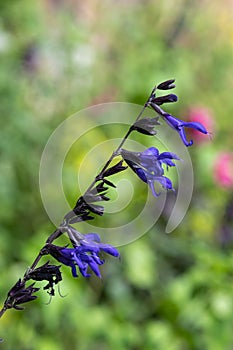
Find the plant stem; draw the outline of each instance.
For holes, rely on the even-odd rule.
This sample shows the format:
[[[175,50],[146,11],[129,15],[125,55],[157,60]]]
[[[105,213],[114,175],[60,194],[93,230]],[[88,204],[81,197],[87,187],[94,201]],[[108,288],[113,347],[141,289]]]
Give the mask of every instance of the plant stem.
[[[130,127],[126,134],[123,138],[116,150],[115,150],[105,164],[100,172],[93,181],[87,189],[85,193],[85,194],[89,192],[91,190],[98,180],[97,179],[101,178],[101,176],[108,167],[114,158],[115,157],[117,156],[119,151],[128,138],[132,131],[131,126]],[[147,101],[144,105],[137,117],[134,123],[138,121],[142,115],[144,111],[147,107],[152,94],[153,94],[156,88],[154,88],[151,93],[150,96]]]

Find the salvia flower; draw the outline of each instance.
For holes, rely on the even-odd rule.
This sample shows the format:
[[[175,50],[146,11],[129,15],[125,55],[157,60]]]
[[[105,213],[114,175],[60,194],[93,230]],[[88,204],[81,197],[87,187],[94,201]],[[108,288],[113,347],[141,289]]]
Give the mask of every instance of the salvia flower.
[[[165,112],[160,108],[158,104],[151,102],[150,105],[154,110],[160,114],[160,115],[170,127],[178,132],[180,136],[182,141],[187,147],[193,145],[193,140],[188,141],[185,132],[185,128],[190,128],[207,135],[209,135],[209,133],[204,126],[199,122],[186,122],[177,118],[172,115]]]
[[[209,134],[205,127],[200,123],[198,122],[186,122],[179,119],[169,114],[168,114],[162,118],[164,118],[164,119],[167,123],[170,126],[178,132],[181,138],[181,139],[186,146],[190,146],[193,144],[193,140],[188,141],[184,129],[185,127],[193,129],[200,132],[204,134]]]
[[[101,243],[99,235],[95,233],[90,233],[85,235],[82,235],[83,239],[80,239],[79,244],[72,248],[64,247],[57,246],[52,244],[47,244],[42,250],[42,254],[49,254],[55,258],[56,260],[65,265],[71,267],[73,277],[78,277],[76,268],[78,267],[81,274],[85,277],[89,277],[88,268],[94,272],[101,279],[101,274],[99,270],[99,266],[105,262],[102,257],[102,253],[106,253],[111,255],[115,257],[119,257],[119,253],[117,249],[107,244]]]
[[[129,166],[138,176],[143,182],[148,183],[153,195],[157,197],[159,194],[155,190],[154,186],[155,182],[160,183],[162,187],[168,190],[173,190],[172,183],[170,179],[164,175],[163,163],[168,168],[176,165],[172,160],[179,160],[179,158],[176,154],[169,152],[163,152],[160,154],[158,149],[154,147],[151,147],[142,152],[131,152],[124,149],[121,150],[121,155],[125,161]]]

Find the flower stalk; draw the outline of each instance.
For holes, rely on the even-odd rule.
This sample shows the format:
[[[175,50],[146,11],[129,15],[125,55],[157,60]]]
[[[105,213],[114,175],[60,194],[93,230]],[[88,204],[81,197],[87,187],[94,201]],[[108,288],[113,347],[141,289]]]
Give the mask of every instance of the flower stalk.
[[[101,242],[100,237],[97,233],[89,233],[84,235],[75,229],[72,225],[84,221],[93,220],[96,216],[102,216],[104,213],[104,206],[98,203],[110,200],[107,194],[110,187],[116,188],[114,183],[108,178],[129,168],[145,183],[150,187],[152,194],[156,197],[160,194],[156,192],[154,185],[157,181],[164,190],[174,190],[171,180],[165,175],[164,168],[176,167],[176,162],[181,159],[176,154],[169,152],[164,152],[160,153],[156,147],[151,147],[141,152],[134,152],[123,148],[127,140],[132,132],[138,132],[147,136],[155,136],[157,132],[156,128],[160,126],[159,118],[162,118],[170,127],[178,132],[183,142],[186,146],[191,146],[194,142],[187,140],[184,129],[185,127],[192,128],[204,134],[208,134],[208,132],[202,124],[197,122],[185,122],[178,119],[164,111],[160,106],[166,103],[171,103],[176,102],[178,98],[175,94],[168,94],[157,97],[156,94],[157,90],[167,90],[175,88],[174,79],[170,79],[154,87],[149,97],[134,122],[129,128],[119,145],[106,162],[101,171],[97,174],[92,182],[83,195],[78,198],[75,205],[72,210],[65,215],[59,227],[50,234],[31,265],[26,271],[22,279],[19,279],[16,283],[9,291],[0,313],[0,318],[9,309],[13,308],[19,310],[24,308],[20,305],[38,298],[35,294],[40,288],[34,286],[36,282],[45,281],[46,285],[42,288],[47,291],[49,295],[54,296],[55,292],[54,286],[62,281],[62,275],[60,269],[62,265],[69,266],[73,277],[77,278],[79,273],[86,278],[90,277],[92,271],[97,277],[101,278],[100,266],[104,264],[104,255],[106,254],[119,258],[119,252],[115,247]],[[59,236],[66,234],[69,240],[69,245],[61,247],[53,243]],[[156,113],[156,118],[143,117],[143,113],[148,107],[153,109]],[[60,264],[51,264],[49,259],[42,265],[38,267],[41,259],[48,256]],[[120,156],[121,160],[116,165],[111,165],[114,158]],[[28,285],[29,281],[33,281],[32,283]],[[128,166],[123,165],[124,161]]]

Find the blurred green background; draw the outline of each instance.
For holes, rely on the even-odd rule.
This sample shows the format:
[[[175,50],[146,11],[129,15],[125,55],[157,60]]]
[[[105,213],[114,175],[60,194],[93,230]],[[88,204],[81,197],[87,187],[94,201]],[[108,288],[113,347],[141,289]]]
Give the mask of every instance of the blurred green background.
[[[189,210],[181,225],[170,235],[165,234],[166,212],[151,231],[135,242],[120,248],[121,262],[109,258],[102,270],[103,282],[94,277],[89,280],[72,279],[69,268],[63,268],[63,281],[60,288],[65,298],[56,296],[48,306],[49,296],[41,291],[37,300],[28,304],[22,313],[11,309],[1,318],[0,336],[5,339],[1,348],[27,350],[60,350],[70,348],[82,350],[129,349],[135,350],[165,349],[170,350],[233,349],[233,163],[232,119],[233,109],[233,4],[231,0],[180,0],[176,1],[140,0],[121,1],[73,0],[1,0],[0,5],[0,191],[0,256],[1,273],[0,292],[2,303],[7,292],[30,264],[53,228],[41,203],[38,179],[40,158],[47,139],[55,128],[66,118],[77,111],[97,103],[121,101],[143,104],[155,83],[176,77],[176,92],[181,99],[178,103],[167,108],[171,113],[182,118],[200,118],[213,133],[211,141],[197,140],[190,152],[195,173],[195,189]],[[71,199],[75,198],[75,193],[68,193]],[[70,173],[75,170],[75,165],[70,167]]]

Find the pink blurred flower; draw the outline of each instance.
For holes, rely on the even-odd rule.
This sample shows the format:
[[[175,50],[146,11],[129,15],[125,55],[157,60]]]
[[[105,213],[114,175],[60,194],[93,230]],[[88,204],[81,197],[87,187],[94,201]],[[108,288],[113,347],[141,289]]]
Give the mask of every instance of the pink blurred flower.
[[[233,153],[229,152],[223,152],[219,154],[215,161],[214,165],[213,174],[215,182],[222,187],[227,188],[233,188]]]
[[[214,134],[213,133],[215,129],[215,124],[214,117],[210,110],[208,108],[201,106],[194,106],[189,108],[187,115],[187,121],[198,122],[202,124],[207,129],[210,134]],[[190,135],[191,138],[195,139],[195,141],[200,143],[205,142],[209,139],[205,135],[201,133],[194,129],[190,129],[189,131]]]

